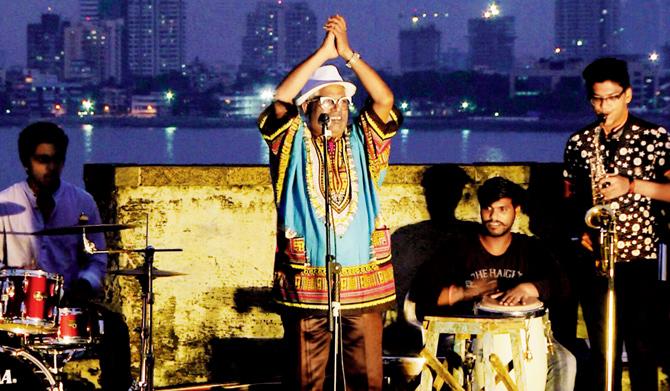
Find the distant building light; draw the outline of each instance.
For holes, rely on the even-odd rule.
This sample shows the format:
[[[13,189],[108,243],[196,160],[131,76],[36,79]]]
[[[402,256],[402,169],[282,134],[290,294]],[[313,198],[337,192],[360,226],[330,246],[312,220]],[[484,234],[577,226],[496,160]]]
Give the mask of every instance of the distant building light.
[[[655,51],[654,51],[649,54],[649,60],[653,63],[654,63],[658,62],[660,58],[659,54]]]
[[[576,44],[579,48],[580,47],[584,45],[584,41],[580,39],[576,41]]]
[[[402,110],[406,110],[409,106],[408,102],[404,101],[400,104],[400,109]]]
[[[560,54],[562,51],[563,50],[559,47],[557,47],[554,49],[554,53],[556,54]]]
[[[488,8],[484,11],[483,16],[486,19],[493,18],[499,16],[501,12],[500,7],[494,2],[490,4],[489,4]]]
[[[501,116],[500,115],[500,113],[498,112],[494,112],[494,116],[497,117]]]
[[[414,24],[418,23],[419,19],[419,17],[417,16],[412,16],[411,20],[413,24]]]

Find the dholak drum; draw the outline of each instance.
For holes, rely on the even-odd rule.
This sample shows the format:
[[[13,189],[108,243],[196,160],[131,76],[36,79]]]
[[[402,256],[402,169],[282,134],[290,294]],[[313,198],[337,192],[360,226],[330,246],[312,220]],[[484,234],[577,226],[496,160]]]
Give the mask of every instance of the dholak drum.
[[[547,370],[547,342],[545,334],[545,310],[542,302],[536,299],[524,305],[512,306],[502,306],[495,300],[487,297],[475,305],[475,314],[480,317],[502,319],[515,319],[523,322],[523,327],[519,331],[521,363],[523,367],[523,378],[518,378],[519,370],[513,366],[513,357],[514,351],[511,338],[509,333],[497,333],[494,327],[491,333],[479,335],[473,345],[477,359],[475,364],[472,389],[498,390],[503,391],[507,389],[498,374],[491,359],[492,353],[500,359],[498,370],[506,370],[515,385],[523,382],[527,391],[541,391],[545,389]]]
[[[0,329],[20,334],[38,334],[47,333],[55,329],[57,317],[57,309],[61,294],[62,284],[62,279],[60,275],[39,270],[11,269],[2,269],[0,273]]]
[[[23,350],[4,346],[0,346],[0,390],[34,391],[58,391],[62,389],[49,370],[40,360]]]

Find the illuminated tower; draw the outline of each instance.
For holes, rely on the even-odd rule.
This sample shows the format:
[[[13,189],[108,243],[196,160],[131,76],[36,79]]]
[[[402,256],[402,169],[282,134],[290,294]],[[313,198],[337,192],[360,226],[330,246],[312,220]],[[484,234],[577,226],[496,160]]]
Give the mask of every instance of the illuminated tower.
[[[257,5],[255,10],[247,15],[246,22],[246,32],[242,42],[242,62],[240,66],[242,71],[252,71],[275,72],[279,71],[280,54],[279,56],[280,36],[279,32],[280,22],[279,22],[281,6],[275,2],[267,1],[260,1]]]
[[[509,73],[514,66],[515,57],[514,54],[515,28],[515,18],[512,16],[502,16],[500,9],[494,2],[487,9],[480,18],[468,19],[469,62],[472,69],[480,71],[490,72]]]
[[[127,0],[127,15],[126,19],[127,25],[128,64],[130,73],[135,76],[154,76],[170,72],[181,71],[185,60],[185,7],[184,0]]]
[[[588,61],[601,56],[615,54],[619,51],[619,42],[622,29],[620,23],[620,0],[555,0],[555,46],[560,49],[561,54],[570,58],[581,58]]]
[[[280,38],[284,43],[283,47],[284,51],[283,59],[285,67],[292,68],[314,51],[317,46],[317,21],[316,16],[309,6],[307,2],[299,2],[297,3],[288,3],[283,14],[284,35]]]
[[[62,77],[64,48],[63,50],[65,28],[69,26],[69,22],[61,20],[59,15],[49,13],[41,15],[41,23],[31,24],[27,25],[27,64],[28,68],[36,69]]]

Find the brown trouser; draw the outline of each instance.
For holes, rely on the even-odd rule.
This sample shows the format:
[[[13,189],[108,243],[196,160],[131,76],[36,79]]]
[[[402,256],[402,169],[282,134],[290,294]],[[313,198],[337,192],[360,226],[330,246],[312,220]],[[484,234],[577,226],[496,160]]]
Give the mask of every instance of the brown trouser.
[[[285,384],[289,390],[323,390],[326,374],[332,375],[332,364],[331,347],[332,335],[328,330],[328,319],[326,315],[304,316],[290,313],[282,315],[287,356],[285,360]],[[341,359],[344,367],[344,379],[341,370],[338,372],[337,381],[339,385],[346,383],[347,390],[381,390],[382,382],[382,350],[381,346],[382,330],[382,315],[376,312],[342,317],[342,339],[343,347]]]

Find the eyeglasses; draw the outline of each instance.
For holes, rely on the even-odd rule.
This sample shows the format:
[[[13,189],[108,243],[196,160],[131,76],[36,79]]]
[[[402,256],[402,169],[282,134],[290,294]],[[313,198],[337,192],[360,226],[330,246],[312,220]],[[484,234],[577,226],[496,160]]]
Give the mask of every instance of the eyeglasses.
[[[595,106],[597,105],[612,104],[619,100],[619,99],[625,92],[625,90],[622,90],[622,91],[616,94],[605,97],[593,96],[589,99],[591,104]]]
[[[309,102],[313,102],[318,101],[321,108],[325,111],[332,110],[336,105],[339,110],[348,107],[351,103],[351,98],[346,96],[338,98],[328,97],[320,96],[322,97],[316,97]]]

